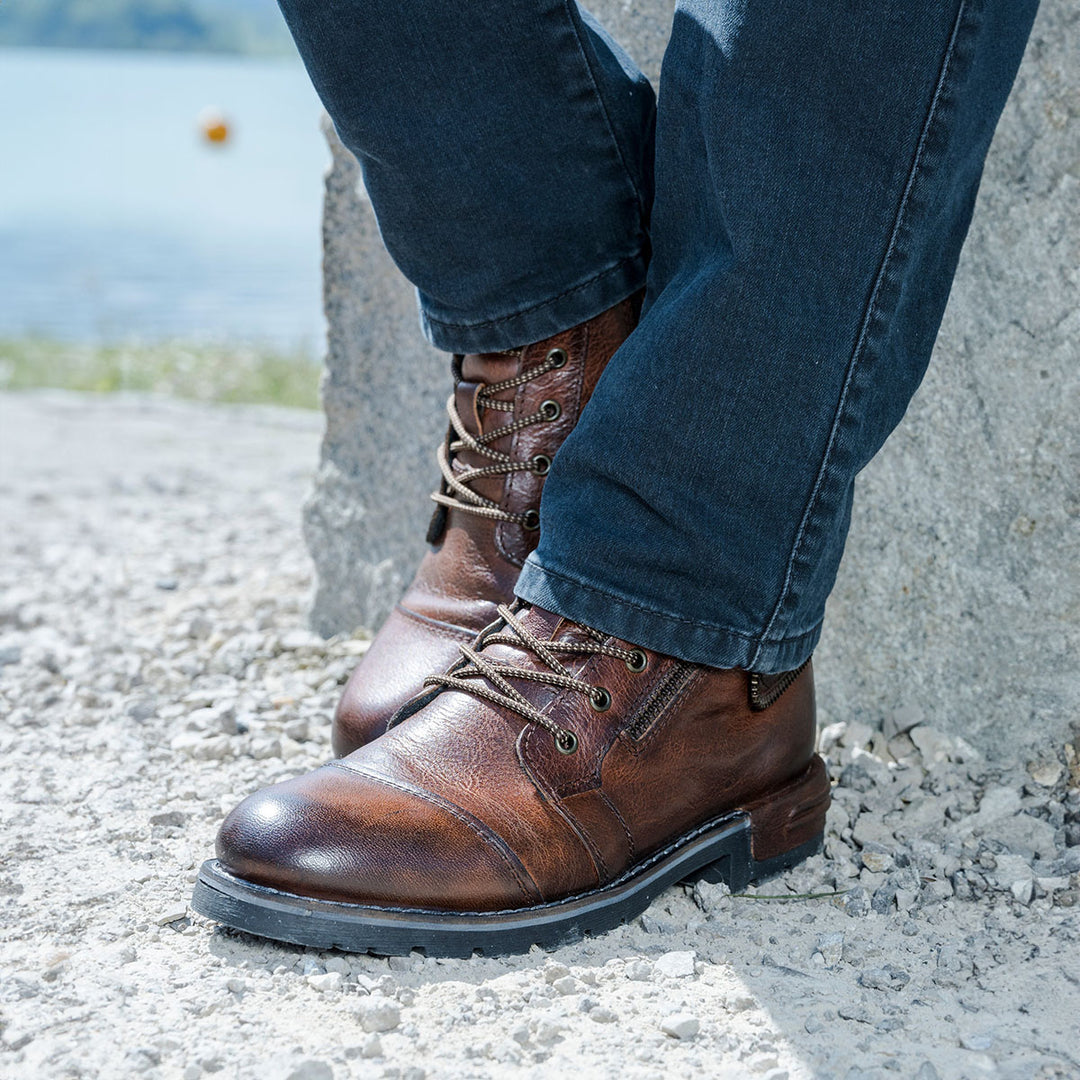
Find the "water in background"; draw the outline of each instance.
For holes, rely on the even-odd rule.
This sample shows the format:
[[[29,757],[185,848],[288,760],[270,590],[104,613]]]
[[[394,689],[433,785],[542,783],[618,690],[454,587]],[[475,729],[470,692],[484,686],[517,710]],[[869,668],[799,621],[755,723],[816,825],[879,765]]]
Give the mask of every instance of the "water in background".
[[[319,280],[321,181],[329,156],[318,126],[321,107],[298,61],[144,53],[23,50],[0,51],[0,338],[33,334],[85,341],[175,338],[262,343],[320,351],[323,335]],[[218,106],[231,122],[232,138],[220,147],[201,139],[196,119],[206,106]]]

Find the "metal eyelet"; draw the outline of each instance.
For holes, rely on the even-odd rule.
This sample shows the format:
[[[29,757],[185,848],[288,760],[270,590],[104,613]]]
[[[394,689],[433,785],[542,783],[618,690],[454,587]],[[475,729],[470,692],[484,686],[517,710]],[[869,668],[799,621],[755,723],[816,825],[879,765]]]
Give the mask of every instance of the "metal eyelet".
[[[571,755],[576,752],[578,745],[578,740],[576,736],[573,732],[566,730],[562,730],[556,735],[554,739],[557,750],[564,755]]]
[[[552,460],[548,455],[542,454],[537,454],[532,459],[533,471],[539,476],[545,476],[550,469]]]
[[[548,352],[546,360],[554,370],[565,366],[568,360],[567,353],[562,348],[553,348]]]
[[[626,661],[626,666],[631,673],[638,674],[644,672],[648,665],[648,658],[646,653],[640,649],[633,649],[631,658]]]
[[[540,528],[540,513],[535,509],[530,509],[524,512],[522,524],[523,528],[529,531],[534,531]]]
[[[542,402],[539,410],[543,418],[547,421],[553,421],[559,418],[562,412],[560,404],[552,399],[549,399]]]
[[[612,703],[612,698],[610,693],[607,689],[597,686],[590,691],[589,697],[590,703],[593,709],[598,712],[604,712],[608,710]]]

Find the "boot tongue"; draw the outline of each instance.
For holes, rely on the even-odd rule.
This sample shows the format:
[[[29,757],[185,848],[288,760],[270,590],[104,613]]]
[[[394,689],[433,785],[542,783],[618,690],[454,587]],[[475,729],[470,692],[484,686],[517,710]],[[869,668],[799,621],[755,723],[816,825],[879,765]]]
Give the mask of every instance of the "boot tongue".
[[[517,615],[527,630],[542,642],[561,640],[586,641],[591,640],[588,631],[577,623],[534,605],[526,608]],[[512,647],[497,645],[492,649],[508,650]],[[515,647],[514,652],[520,655],[521,649]]]
[[[520,612],[518,616],[528,631],[542,642],[561,640],[584,642],[593,640],[585,628],[572,621],[536,606],[532,606]],[[522,645],[509,645],[498,643],[483,650],[483,654],[493,658],[531,667],[535,665],[547,668],[533,653]],[[586,660],[565,654],[561,656],[563,663],[573,671],[579,670]],[[520,683],[515,683],[522,689]]]
[[[492,384],[514,376],[518,373],[521,355],[519,351],[508,351],[503,352],[472,354],[465,354],[461,364],[462,378],[466,381],[485,384]]]
[[[485,387],[517,376],[520,365],[520,354],[516,352],[465,354],[460,368],[462,376],[455,389],[455,406],[470,435],[478,436],[512,422],[513,413],[482,408],[479,398],[480,391]],[[469,486],[478,494],[495,501],[502,499],[505,478],[500,475],[473,481]],[[463,467],[474,468],[490,465],[492,461],[466,449],[457,454],[456,463]],[[505,437],[490,445],[493,450],[509,452],[512,437]],[[511,387],[497,394],[497,400],[512,400],[516,389]]]
[[[535,636],[542,641],[548,641],[553,640],[563,632],[577,625],[562,617],[535,605],[531,605],[519,617],[526,628]]]
[[[467,431],[476,437],[482,433],[482,420],[477,399],[478,392],[483,385],[472,381],[461,380],[455,387],[455,405]]]

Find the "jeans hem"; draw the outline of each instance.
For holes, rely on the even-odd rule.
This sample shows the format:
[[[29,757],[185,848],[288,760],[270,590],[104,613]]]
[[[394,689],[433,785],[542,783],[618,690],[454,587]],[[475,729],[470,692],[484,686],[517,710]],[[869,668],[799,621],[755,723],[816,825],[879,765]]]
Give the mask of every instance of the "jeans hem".
[[[503,316],[470,323],[453,322],[434,315],[424,297],[420,297],[421,326],[427,340],[438,349],[453,353],[489,352],[517,348],[548,338],[599,315],[644,287],[647,269],[646,255],[640,253],[623,260],[559,294]]]
[[[810,657],[821,635],[821,621],[803,634],[778,640],[764,640],[758,635],[689,619],[653,609],[629,597],[617,595],[550,566],[543,566],[531,555],[523,567],[515,589],[518,597],[564,617],[659,653],[691,662],[724,669],[737,668],[766,673],[775,673],[793,670]]]

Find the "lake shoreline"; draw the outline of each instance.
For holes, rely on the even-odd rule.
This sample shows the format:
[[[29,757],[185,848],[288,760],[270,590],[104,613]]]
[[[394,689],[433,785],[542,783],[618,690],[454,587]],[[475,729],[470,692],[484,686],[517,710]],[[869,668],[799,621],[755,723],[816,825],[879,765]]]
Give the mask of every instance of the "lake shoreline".
[[[182,341],[91,343],[64,342],[36,337],[0,340],[0,391],[25,391],[45,389],[98,393],[140,393],[205,403],[270,405],[309,410],[319,409],[320,358],[306,349],[283,350],[264,343]]]

